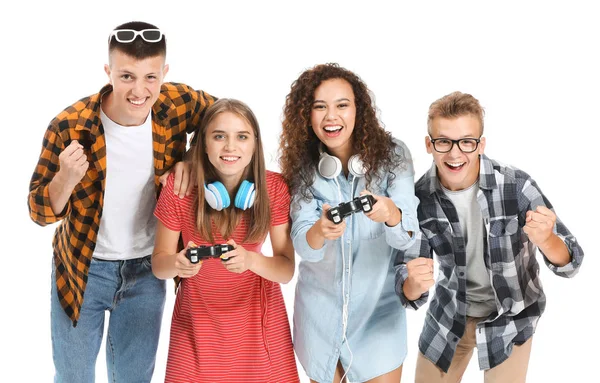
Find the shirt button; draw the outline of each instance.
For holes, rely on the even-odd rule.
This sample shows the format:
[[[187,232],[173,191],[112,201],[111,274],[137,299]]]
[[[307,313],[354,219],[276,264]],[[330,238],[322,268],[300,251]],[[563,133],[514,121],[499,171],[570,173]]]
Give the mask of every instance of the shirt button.
[[[454,342],[458,342],[459,339],[456,337],[454,337],[453,340]]]
[[[460,277],[464,276],[464,272],[459,272],[459,276],[462,276]]]

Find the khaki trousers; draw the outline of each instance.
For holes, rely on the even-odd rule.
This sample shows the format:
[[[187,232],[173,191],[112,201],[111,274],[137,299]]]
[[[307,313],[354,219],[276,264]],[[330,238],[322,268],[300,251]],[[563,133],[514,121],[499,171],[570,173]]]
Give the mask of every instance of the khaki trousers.
[[[473,350],[476,346],[476,325],[483,318],[477,318],[467,317],[467,320],[465,332],[458,344],[448,372],[449,373],[445,373],[429,360],[419,353],[417,363],[415,378],[415,383],[456,383],[461,382],[462,377],[473,354]],[[509,358],[499,365],[484,372],[484,383],[502,383],[506,382],[515,383],[525,382],[530,355],[532,342],[532,337],[520,346],[514,346],[511,354]]]

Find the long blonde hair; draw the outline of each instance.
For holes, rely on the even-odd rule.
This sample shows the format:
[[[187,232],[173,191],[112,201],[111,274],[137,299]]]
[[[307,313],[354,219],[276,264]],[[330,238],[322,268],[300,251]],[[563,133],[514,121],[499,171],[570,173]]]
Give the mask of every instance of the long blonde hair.
[[[196,227],[202,237],[210,242],[214,242],[214,237],[212,231],[212,221],[219,228],[224,239],[230,238],[241,218],[246,214],[249,224],[249,229],[245,237],[245,242],[257,242],[265,238],[270,228],[270,210],[269,199],[266,182],[266,173],[263,148],[258,121],[249,107],[243,102],[233,99],[220,99],[207,109],[201,123],[196,143],[192,150],[192,170],[196,175],[198,190],[194,204]],[[206,134],[208,127],[215,118],[222,113],[231,113],[247,122],[252,129],[256,138],[255,152],[249,165],[245,168],[242,180],[247,180],[255,184],[255,200],[251,208],[243,211],[234,207],[233,203],[227,208],[220,211],[212,210],[205,200],[204,184],[220,181],[213,165],[208,159],[206,151]]]

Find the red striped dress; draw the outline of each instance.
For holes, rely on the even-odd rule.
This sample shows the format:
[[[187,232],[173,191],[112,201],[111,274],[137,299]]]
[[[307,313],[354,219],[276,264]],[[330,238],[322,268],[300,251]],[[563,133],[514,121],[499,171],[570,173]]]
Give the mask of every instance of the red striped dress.
[[[172,319],[169,350],[165,382],[299,382],[287,314],[279,284],[267,280],[249,271],[239,274],[227,271],[218,259],[205,260],[197,276],[182,280],[178,290]],[[169,181],[161,193],[155,212],[156,217],[170,230],[182,232],[184,243],[191,241],[198,245],[212,245],[199,236],[194,221],[193,203],[195,194],[180,199],[173,194],[173,177],[169,177]],[[289,221],[290,196],[286,185],[278,173],[267,172],[267,184],[271,210],[271,226],[280,225]],[[248,250],[260,252],[262,243],[242,243],[248,228],[248,222],[244,216],[231,238]],[[216,243],[226,243],[214,225],[212,232]]]

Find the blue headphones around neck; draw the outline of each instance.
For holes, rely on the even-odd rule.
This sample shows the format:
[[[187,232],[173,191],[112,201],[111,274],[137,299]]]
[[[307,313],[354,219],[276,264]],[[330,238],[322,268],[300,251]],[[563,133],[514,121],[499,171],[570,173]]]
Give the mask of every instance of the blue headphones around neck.
[[[220,211],[230,206],[231,201],[228,193],[224,185],[221,182],[217,181],[204,186],[205,194],[205,199],[211,208]],[[246,180],[244,180],[238,189],[234,202],[234,206],[240,209],[245,210],[249,208],[253,205],[255,198],[255,188],[254,184]]]

